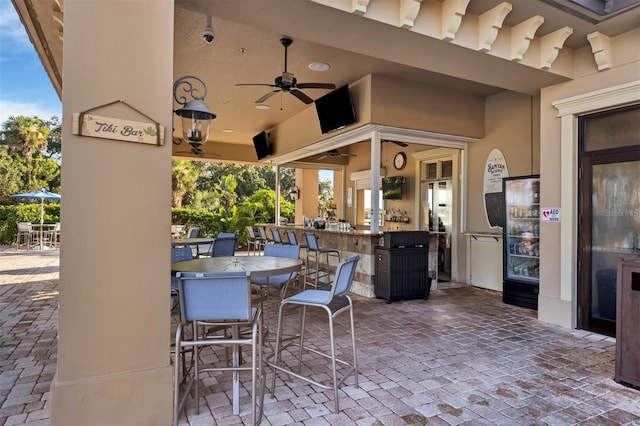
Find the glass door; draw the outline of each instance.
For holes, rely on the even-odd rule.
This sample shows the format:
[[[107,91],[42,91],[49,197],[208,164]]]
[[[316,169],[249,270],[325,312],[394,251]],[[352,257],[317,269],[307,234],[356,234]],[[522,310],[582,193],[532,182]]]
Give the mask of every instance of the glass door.
[[[578,324],[580,328],[615,337],[616,327],[617,265],[619,258],[640,255],[640,106],[633,106],[579,118],[580,156],[579,203],[580,215],[578,234],[579,261],[578,268]]]
[[[452,184],[451,180],[444,180],[440,181],[429,181],[421,183],[422,203],[423,217],[422,229],[427,229],[432,233],[439,233],[438,250],[438,271],[439,280],[448,280],[447,276],[451,271],[451,245],[452,225],[453,199]]]
[[[587,210],[583,216],[587,223],[583,224],[582,241],[582,267],[580,287],[581,293],[582,328],[614,336],[616,316],[617,266],[618,258],[633,255],[640,255],[640,192],[637,185],[640,180],[640,161],[637,154],[635,161],[629,161],[629,154],[620,153],[587,158],[583,160],[584,186],[590,188],[590,194],[583,198],[583,207]]]

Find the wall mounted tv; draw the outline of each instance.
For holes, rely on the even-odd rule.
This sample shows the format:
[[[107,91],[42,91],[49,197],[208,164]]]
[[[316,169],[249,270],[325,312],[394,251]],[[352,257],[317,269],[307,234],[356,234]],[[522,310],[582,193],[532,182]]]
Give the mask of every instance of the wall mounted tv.
[[[356,122],[356,115],[353,106],[348,86],[347,84],[319,98],[315,102],[316,108],[321,130],[323,134],[338,130]]]
[[[272,146],[270,142],[269,143],[269,138],[268,134],[264,131],[263,131],[253,137],[253,142],[256,153],[258,160],[260,160],[271,155],[273,151],[271,150]]]
[[[383,199],[388,200],[393,200],[402,199],[402,183],[404,182],[404,178],[401,176],[397,176],[393,177],[382,177],[382,183]]]

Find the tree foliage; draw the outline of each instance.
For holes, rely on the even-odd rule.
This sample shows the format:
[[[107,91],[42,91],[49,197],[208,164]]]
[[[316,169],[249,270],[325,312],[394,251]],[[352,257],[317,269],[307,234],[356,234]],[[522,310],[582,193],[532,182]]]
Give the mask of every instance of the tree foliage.
[[[183,202],[183,198],[187,192],[192,191],[196,187],[196,183],[198,176],[197,172],[192,163],[192,162],[184,160],[172,160],[172,207],[181,207]]]
[[[56,160],[59,156],[61,144],[60,135],[60,124],[57,117],[53,117],[49,120],[43,120],[37,117],[11,116],[2,125],[0,132],[0,201],[11,204],[17,203],[17,200],[8,197],[13,194],[32,191],[44,188],[56,193],[60,193],[60,166]]]
[[[47,140],[50,130],[46,122],[39,118],[34,116],[29,117],[20,115],[18,116],[10,116],[3,126],[2,132],[3,136],[3,140],[9,148],[9,153],[13,154],[20,153],[25,160],[26,166],[26,183],[28,187],[32,187],[32,180],[33,176],[32,163],[35,154],[47,150]]]

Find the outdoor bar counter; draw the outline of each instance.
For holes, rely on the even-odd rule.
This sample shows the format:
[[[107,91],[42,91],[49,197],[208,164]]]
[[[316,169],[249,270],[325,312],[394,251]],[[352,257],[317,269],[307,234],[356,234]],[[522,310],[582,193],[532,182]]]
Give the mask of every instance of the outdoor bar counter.
[[[278,229],[283,237],[286,230],[294,230],[298,243],[305,245],[304,232],[314,233],[317,237],[319,246],[339,250],[342,260],[356,254],[361,255],[351,289],[352,293],[371,298],[375,297],[375,271],[376,267],[375,254],[376,247],[382,244],[381,239],[383,232],[376,233],[366,230],[341,230],[308,228],[298,225],[277,226],[272,224],[265,227]],[[428,275],[435,279],[436,273],[432,268],[437,268],[437,246],[432,247],[434,238],[430,238]],[[336,261],[330,257],[330,269],[334,270],[337,265]],[[436,252],[432,253],[435,247]]]
[[[362,255],[358,263],[351,289],[353,293],[367,297],[375,297],[374,292],[374,286],[375,264],[374,260],[375,248],[379,243],[382,233],[378,233],[374,234],[367,230],[352,230],[344,231],[324,229],[306,228],[299,225],[290,225],[282,226],[266,225],[269,227],[277,228],[283,236],[285,230],[294,230],[297,240],[301,245],[305,245],[304,233],[309,232],[314,233],[317,237],[319,246],[339,250],[341,259],[344,259],[356,254]],[[330,269],[334,270],[337,265],[336,261],[330,257]]]

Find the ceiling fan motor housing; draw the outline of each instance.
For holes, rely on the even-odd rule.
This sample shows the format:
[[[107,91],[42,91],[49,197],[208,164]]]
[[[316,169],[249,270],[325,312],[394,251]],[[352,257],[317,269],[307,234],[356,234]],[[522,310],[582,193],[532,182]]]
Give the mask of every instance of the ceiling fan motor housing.
[[[283,72],[281,80],[283,85],[287,85],[290,86],[294,85],[295,78],[293,73],[285,72]]]

